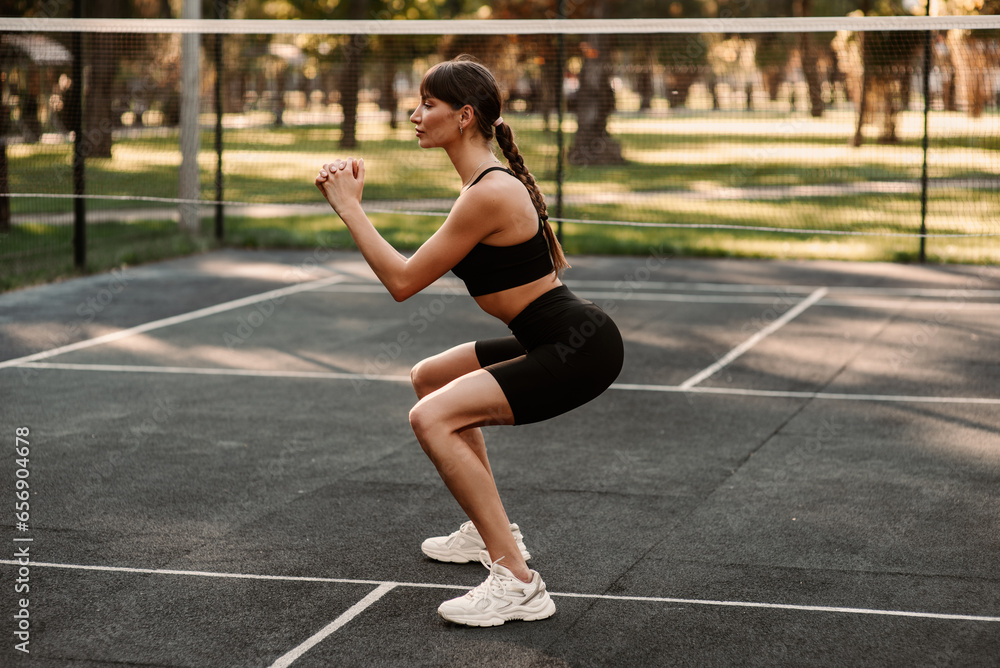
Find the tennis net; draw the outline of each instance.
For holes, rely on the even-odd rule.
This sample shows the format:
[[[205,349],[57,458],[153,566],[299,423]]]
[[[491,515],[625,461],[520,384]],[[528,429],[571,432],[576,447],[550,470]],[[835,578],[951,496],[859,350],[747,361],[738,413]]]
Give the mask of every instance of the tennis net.
[[[1000,16],[677,20],[391,21],[0,19],[4,114],[0,126],[4,141],[0,178],[0,252],[5,276],[53,261],[89,265],[141,261],[145,245],[183,251],[219,241],[241,245],[350,245],[311,183],[320,164],[336,156],[364,156],[366,163],[365,205],[375,223],[402,248],[417,246],[440,222],[461,186],[444,152],[418,149],[408,116],[417,104],[420,76],[430,65],[465,52],[493,69],[507,93],[504,114],[560,228],[568,252],[641,252],[893,260],[926,256],[937,261],[997,262],[1000,258]]]

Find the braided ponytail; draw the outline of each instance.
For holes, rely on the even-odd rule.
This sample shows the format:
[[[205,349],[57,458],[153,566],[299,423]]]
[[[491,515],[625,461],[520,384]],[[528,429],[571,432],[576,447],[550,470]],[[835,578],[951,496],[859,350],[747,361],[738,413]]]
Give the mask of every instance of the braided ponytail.
[[[511,169],[519,180],[523,183],[528,191],[543,227],[553,265],[558,275],[565,269],[571,266],[566,259],[561,246],[548,221],[547,208],[544,198],[532,174],[527,170],[522,157],[515,142],[512,129],[505,122],[501,122],[496,128],[495,135],[498,144]]]
[[[502,96],[498,82],[487,68],[464,53],[451,60],[437,64],[425,73],[420,85],[421,96],[430,96],[449,103],[455,111],[467,104],[474,107],[478,130],[487,142],[495,136],[497,142],[511,169],[528,191],[543,227],[553,265],[558,275],[570,266],[548,221],[546,204],[533,176],[526,168],[522,157],[514,140],[512,129],[500,118]],[[502,121],[495,127],[495,121]]]

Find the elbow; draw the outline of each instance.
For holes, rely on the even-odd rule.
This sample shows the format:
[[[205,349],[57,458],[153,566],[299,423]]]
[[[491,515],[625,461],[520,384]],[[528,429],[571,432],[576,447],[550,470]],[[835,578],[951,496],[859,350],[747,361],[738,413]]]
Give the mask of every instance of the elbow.
[[[397,285],[399,286],[387,286],[389,293],[396,302],[402,302],[413,296],[417,291],[408,286]]]
[[[427,284],[421,283],[419,278],[411,275],[405,269],[392,275],[382,277],[382,282],[390,294],[396,302],[403,302],[421,291]]]

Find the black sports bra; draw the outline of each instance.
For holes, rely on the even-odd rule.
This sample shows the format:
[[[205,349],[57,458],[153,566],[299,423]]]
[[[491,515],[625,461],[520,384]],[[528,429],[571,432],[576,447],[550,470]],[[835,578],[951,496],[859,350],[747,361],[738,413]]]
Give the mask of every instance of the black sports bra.
[[[475,246],[452,270],[455,275],[464,281],[471,296],[476,297],[497,292],[527,284],[551,273],[554,269],[544,231],[543,223],[539,220],[538,230],[534,237],[524,242],[509,246],[496,246],[480,243]],[[488,172],[500,170],[514,176],[513,172],[503,167],[492,167],[483,171],[469,187],[475,186]]]

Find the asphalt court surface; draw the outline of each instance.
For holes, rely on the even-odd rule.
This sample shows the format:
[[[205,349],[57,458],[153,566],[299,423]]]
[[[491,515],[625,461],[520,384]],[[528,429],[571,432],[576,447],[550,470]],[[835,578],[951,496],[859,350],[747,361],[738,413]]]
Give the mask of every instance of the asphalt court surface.
[[[222,251],[0,295],[0,394],[7,454],[0,463],[4,507],[13,510],[18,475],[30,483],[30,518],[19,531],[13,511],[5,518],[7,554],[29,553],[28,566],[4,556],[0,664],[15,666],[461,666],[996,665],[1000,650],[1000,528],[1000,270],[991,267],[676,259],[663,257],[571,258],[568,285],[612,314],[626,338],[626,363],[616,385],[593,403],[543,424],[485,430],[498,486],[559,609],[550,620],[471,630],[442,622],[435,607],[485,579],[482,566],[432,563],[418,551],[423,538],[453,531],[464,518],[408,429],[407,414],[415,399],[406,379],[413,363],[461,342],[505,334],[504,325],[481,313],[457,282],[445,279],[402,304],[390,299],[355,252],[294,252]],[[29,428],[30,458],[19,463],[14,452],[16,429]],[[29,612],[27,655],[15,649],[23,609]],[[14,594],[18,577],[26,577],[30,592]]]

